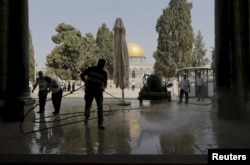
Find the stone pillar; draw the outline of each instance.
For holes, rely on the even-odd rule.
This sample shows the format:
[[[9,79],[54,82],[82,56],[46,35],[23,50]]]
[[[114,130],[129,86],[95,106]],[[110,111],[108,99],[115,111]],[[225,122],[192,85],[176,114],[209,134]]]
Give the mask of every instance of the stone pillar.
[[[5,95],[6,87],[6,69],[7,47],[7,33],[8,33],[7,29],[7,25],[8,19],[7,12],[8,0],[3,0],[1,4],[0,2],[0,85],[0,112],[2,112],[2,107],[3,109]]]
[[[226,107],[226,103],[230,98],[230,86],[231,82],[230,77],[230,69],[231,71],[230,64],[231,63],[230,56],[230,23],[229,21],[231,17],[230,14],[230,2],[227,0],[215,0],[215,71],[215,94],[212,98],[213,105],[212,112],[212,116],[218,117],[218,116],[222,117],[222,113],[228,113],[223,111],[223,109],[227,109],[231,111],[230,106]]]
[[[250,63],[249,62],[249,22],[248,5],[248,1],[220,0],[215,0],[215,68],[215,94],[212,99],[213,105],[212,112],[212,116],[216,116],[220,118],[226,118],[243,119],[246,114],[246,108],[249,78],[248,72]]]
[[[249,57],[249,10],[248,5],[249,7],[249,1],[241,1],[237,0],[237,1],[233,0],[233,13],[232,32],[233,36],[232,37],[232,70],[232,92],[234,96],[235,106],[236,106],[237,114],[241,119],[245,119],[247,114],[246,113],[246,104],[248,99],[249,83],[249,70],[250,68]]]
[[[7,67],[6,90],[5,105],[3,117],[3,121],[19,121],[23,120],[25,102],[29,95],[28,83],[29,79],[28,76],[29,71],[28,67],[29,61],[29,39],[28,34],[29,36],[28,19],[28,0],[8,0],[8,22],[7,26],[8,30],[7,37],[7,62],[6,60]]]
[[[246,118],[249,122],[250,120],[250,88],[248,91],[248,101],[246,107]],[[248,3],[248,15],[250,18],[250,3]],[[249,27],[248,31],[250,31],[250,22],[249,20],[248,27]],[[250,65],[250,53],[249,55],[249,60],[248,61]],[[249,74],[248,77],[250,77],[250,71],[247,73]],[[248,37],[250,38],[250,32]],[[248,47],[250,48],[250,43]],[[249,83],[250,85],[250,82]]]

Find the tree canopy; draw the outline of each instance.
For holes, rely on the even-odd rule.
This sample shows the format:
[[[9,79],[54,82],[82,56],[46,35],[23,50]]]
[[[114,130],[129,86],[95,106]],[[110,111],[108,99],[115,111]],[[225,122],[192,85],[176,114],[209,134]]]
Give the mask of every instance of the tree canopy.
[[[76,74],[74,74],[78,71],[79,58],[83,52],[83,39],[79,30],[78,30],[72,26],[64,23],[60,23],[56,28],[57,35],[52,36],[52,40],[56,45],[54,49],[52,51],[47,57],[47,66],[51,68],[53,68],[53,70],[57,76],[58,76],[62,79],[74,79],[74,80],[78,78]]]
[[[194,67],[198,67],[205,66],[209,62],[208,58],[204,57],[206,56],[206,52],[205,43],[203,41],[203,37],[200,30],[199,30],[197,35],[196,36],[194,41],[194,45],[192,57],[192,66]]]
[[[105,23],[103,23],[101,28],[98,29],[96,40],[96,43],[99,49],[98,55],[99,53],[99,58],[102,58],[106,60],[106,68],[108,72],[110,78],[112,79],[113,73],[113,52],[114,50],[113,39],[114,41],[113,36],[114,38],[113,32],[109,30]]]
[[[185,0],[170,0],[169,5],[170,6],[163,10],[162,15],[158,18],[156,26],[156,30],[158,33],[158,42],[157,49],[153,55],[156,61],[154,67],[155,72],[160,74],[165,77],[175,76],[175,71],[179,68],[188,67],[186,66],[191,66],[192,49],[194,38],[193,29],[191,25],[191,15],[192,3],[189,3]]]
[[[35,81],[35,66],[36,64],[34,56],[35,56],[34,53],[34,48],[32,38],[31,31],[29,31],[29,80],[34,81]]]
[[[54,29],[57,33],[52,36],[52,40],[55,44],[55,46],[51,53],[47,55],[47,64],[46,64],[50,71],[56,75],[61,79],[66,80],[75,80],[79,79],[79,73],[87,67],[96,65],[99,58],[103,58],[107,61],[106,66],[108,72],[112,74],[113,70],[112,66],[113,66],[112,55],[113,57],[113,34],[107,27],[104,23],[101,28],[98,29],[97,35],[97,39],[90,33],[86,33],[85,36],[82,36],[80,31],[71,25],[63,23],[61,23]]]

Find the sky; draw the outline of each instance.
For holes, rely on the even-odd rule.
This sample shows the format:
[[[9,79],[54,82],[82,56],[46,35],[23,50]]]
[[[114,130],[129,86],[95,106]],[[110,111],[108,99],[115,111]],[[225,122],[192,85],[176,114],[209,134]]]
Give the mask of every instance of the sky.
[[[39,70],[45,67],[46,60],[46,56],[52,51],[55,46],[51,39],[52,36],[56,34],[55,28],[61,23],[69,24],[73,26],[81,32],[84,37],[86,33],[92,33],[96,38],[96,33],[104,22],[111,31],[112,31],[116,18],[121,17],[126,29],[126,43],[135,43],[139,45],[143,48],[146,58],[146,63],[150,64],[154,64],[155,60],[153,57],[153,53],[157,47],[157,42],[158,34],[155,28],[158,19],[162,14],[162,10],[168,7],[169,0],[29,0],[29,22],[35,54],[35,58],[37,65],[37,69]],[[214,1],[208,0],[187,0],[188,2],[192,2],[193,6],[191,12],[194,35],[196,36],[199,30],[200,30],[203,37],[203,41],[207,50],[206,57],[211,58],[211,50],[214,46]]]

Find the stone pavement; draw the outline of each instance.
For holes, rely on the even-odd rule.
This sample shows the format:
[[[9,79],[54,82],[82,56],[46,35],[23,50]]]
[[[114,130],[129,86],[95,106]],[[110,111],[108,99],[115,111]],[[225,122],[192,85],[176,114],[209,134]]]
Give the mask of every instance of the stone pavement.
[[[130,105],[121,104],[121,90],[116,88],[106,89],[109,94],[104,94],[104,107],[105,113],[104,120],[105,130],[99,130],[97,126],[97,114],[95,101],[93,103],[91,117],[88,125],[84,125],[84,109],[83,90],[77,90],[71,94],[64,91],[60,114],[56,116],[52,115],[53,107],[49,100],[46,104],[46,109],[45,114],[37,114],[38,106],[31,106],[26,108],[25,113],[26,116],[24,122],[0,123],[1,134],[0,135],[0,162],[57,163],[104,163],[108,164],[137,163],[182,164],[207,164],[207,149],[224,148],[250,148],[250,124],[246,122],[234,120],[225,120],[214,118],[210,115],[212,106],[210,99],[207,98],[204,102],[198,101],[194,98],[191,98],[189,104],[178,104],[177,98],[173,98],[171,102],[165,100],[145,101],[143,105],[138,104],[138,96],[139,88],[134,91],[124,89],[125,99]],[[32,93],[32,97],[36,98],[36,93]]]

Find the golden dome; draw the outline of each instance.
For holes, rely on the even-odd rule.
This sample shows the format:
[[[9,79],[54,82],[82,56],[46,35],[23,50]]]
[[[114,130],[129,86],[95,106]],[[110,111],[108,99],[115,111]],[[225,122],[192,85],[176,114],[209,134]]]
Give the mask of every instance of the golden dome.
[[[129,57],[141,57],[145,58],[144,50],[137,44],[135,43],[131,43],[127,44],[128,49],[128,53]]]

